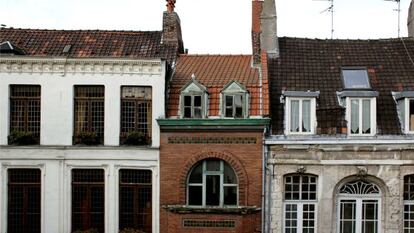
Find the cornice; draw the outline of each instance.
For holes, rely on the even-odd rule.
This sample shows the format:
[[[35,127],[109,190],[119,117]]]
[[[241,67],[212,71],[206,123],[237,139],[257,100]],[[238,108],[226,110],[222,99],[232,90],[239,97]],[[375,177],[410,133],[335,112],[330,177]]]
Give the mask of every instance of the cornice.
[[[0,57],[0,73],[36,73],[59,74],[63,75],[70,74],[101,74],[140,75],[160,75],[162,72],[162,61],[158,59],[149,60],[127,59],[116,59],[94,58],[63,58],[59,57],[55,58],[47,57],[31,57],[10,56],[6,57]]]

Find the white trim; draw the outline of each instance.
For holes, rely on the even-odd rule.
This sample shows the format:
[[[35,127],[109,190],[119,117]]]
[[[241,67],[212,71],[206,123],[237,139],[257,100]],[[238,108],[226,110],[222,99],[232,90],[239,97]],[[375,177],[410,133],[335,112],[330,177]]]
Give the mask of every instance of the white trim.
[[[284,201],[283,205],[282,220],[282,233],[286,232],[286,205],[296,205],[297,208],[296,213],[297,218],[296,219],[296,224],[297,222],[296,229],[296,233],[303,233],[303,205],[313,205],[314,207],[314,217],[313,222],[314,220],[314,225],[313,230],[314,228],[314,233],[318,233],[318,202],[317,200],[313,201],[291,200],[287,201]]]
[[[410,101],[413,100],[414,102],[414,99],[412,98],[405,98],[401,101],[404,101],[404,128],[404,133],[407,134],[414,134],[414,131],[410,131]]]
[[[348,123],[347,127],[348,135],[353,137],[356,136],[372,136],[376,135],[376,130],[377,126],[376,117],[377,113],[376,112],[376,98],[370,98],[350,97],[346,97],[346,120]],[[360,133],[354,134],[351,133],[351,101],[353,100],[358,100],[359,102],[359,132]],[[362,105],[363,100],[370,100],[370,114],[371,114],[370,118],[371,128],[370,126],[371,132],[368,134],[363,134],[362,131],[363,114],[362,107],[363,103]]]
[[[316,113],[316,98],[298,97],[286,97],[285,106],[285,120],[286,124],[285,131],[285,135],[310,135],[315,134],[317,124]],[[311,101],[310,112],[310,132],[302,132],[302,127],[298,128],[301,130],[298,132],[291,132],[291,102],[294,101],[299,101],[299,126],[303,125],[302,124],[302,115],[303,113],[302,104],[304,100],[309,100]]]

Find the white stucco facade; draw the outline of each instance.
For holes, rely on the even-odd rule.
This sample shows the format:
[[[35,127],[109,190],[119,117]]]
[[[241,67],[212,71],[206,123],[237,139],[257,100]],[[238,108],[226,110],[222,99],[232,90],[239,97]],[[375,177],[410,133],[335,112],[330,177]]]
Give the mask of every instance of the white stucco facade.
[[[1,188],[0,197],[0,226],[1,232],[7,232],[7,168],[40,168],[42,176],[41,185],[41,228],[43,233],[71,233],[71,168],[101,168],[105,170],[105,232],[118,232],[118,169],[140,169],[152,171],[152,224],[153,232],[159,232],[159,159],[160,131],[155,119],[164,117],[166,62],[159,59],[145,60],[121,59],[80,59],[20,57],[12,56],[8,57],[0,57],[0,184]],[[8,146],[9,124],[9,95],[10,85],[16,84],[32,84],[41,86],[41,116],[40,145],[34,146]],[[119,146],[121,90],[121,86],[152,86],[152,144],[148,146],[130,147]],[[73,146],[72,140],[73,134],[74,110],[74,85],[101,85],[105,86],[104,141],[104,146]]]

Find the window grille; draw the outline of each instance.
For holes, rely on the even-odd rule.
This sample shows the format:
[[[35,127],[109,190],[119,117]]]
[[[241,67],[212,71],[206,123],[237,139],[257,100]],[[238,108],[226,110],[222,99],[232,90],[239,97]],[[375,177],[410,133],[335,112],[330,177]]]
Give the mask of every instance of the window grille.
[[[104,178],[104,169],[72,169],[72,231],[94,229],[100,233],[104,233],[104,214],[105,204],[104,185],[105,187]]]
[[[39,142],[40,133],[41,99],[41,87],[37,85],[10,85],[10,133],[17,132],[25,132],[33,134],[36,141]]]
[[[75,138],[74,143],[77,144],[82,143],[81,138],[83,134],[89,135],[89,136],[94,138],[98,143],[103,143],[104,130],[104,86],[75,86],[74,113],[75,113],[74,120],[74,134]]]
[[[147,144],[150,142],[152,126],[152,91],[151,87],[122,87],[121,92],[121,143],[129,143],[125,140],[134,133],[142,136],[143,140],[142,144]]]
[[[7,231],[9,232],[24,233],[22,232],[41,233],[41,171],[38,169],[8,169],[8,199],[7,222]]]
[[[152,172],[148,170],[143,170],[121,169],[119,172],[119,183],[120,187],[119,192],[119,230],[130,228],[148,233],[152,232]]]
[[[342,194],[351,194],[358,195],[375,194],[379,194],[380,192],[379,188],[374,184],[365,181],[359,180],[357,181],[349,182],[341,187],[340,192]]]
[[[404,233],[414,233],[414,175],[408,175],[404,177]]]

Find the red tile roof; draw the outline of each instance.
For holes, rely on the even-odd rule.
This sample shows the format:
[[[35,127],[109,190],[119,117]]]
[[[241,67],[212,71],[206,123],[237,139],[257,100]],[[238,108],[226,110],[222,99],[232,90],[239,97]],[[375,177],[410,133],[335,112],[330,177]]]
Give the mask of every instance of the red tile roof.
[[[9,41],[25,51],[30,56],[65,56],[75,58],[105,58],[109,57],[114,58],[162,58],[170,60],[176,56],[178,49],[172,45],[166,45],[161,43],[162,31],[112,31],[90,30],[50,30],[1,28],[0,31],[0,42]],[[64,53],[63,50],[66,45],[72,45],[68,53]]]
[[[260,115],[260,78],[259,69],[252,67],[252,55],[180,55],[177,61],[174,75],[170,83],[170,88],[168,104],[168,116],[178,116],[180,89],[191,80],[192,73],[196,76],[196,80],[207,88],[209,95],[209,103],[210,101],[209,112],[210,116],[219,116],[219,107],[220,93],[224,86],[232,81],[236,81],[245,86],[250,93],[250,103],[251,103],[249,115]]]

